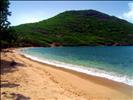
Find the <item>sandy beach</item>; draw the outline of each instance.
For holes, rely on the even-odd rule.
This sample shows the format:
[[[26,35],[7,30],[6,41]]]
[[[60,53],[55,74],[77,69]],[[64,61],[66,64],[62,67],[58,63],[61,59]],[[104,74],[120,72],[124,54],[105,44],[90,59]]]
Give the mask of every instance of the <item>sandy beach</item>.
[[[1,52],[1,99],[4,100],[133,100],[133,87],[129,86],[128,85],[116,82],[106,79],[89,75],[88,75],[70,70],[61,68],[57,68],[57,67],[45,64],[40,63],[29,59],[17,53],[16,54],[16,49],[7,49]]]

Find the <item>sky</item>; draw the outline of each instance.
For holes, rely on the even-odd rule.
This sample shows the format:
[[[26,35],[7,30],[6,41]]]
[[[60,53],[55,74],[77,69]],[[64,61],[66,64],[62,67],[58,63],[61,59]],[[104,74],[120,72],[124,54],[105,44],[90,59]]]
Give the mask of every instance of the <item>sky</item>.
[[[12,26],[18,25],[20,24],[36,22],[47,19],[56,15],[64,11],[73,10],[83,10],[92,9],[100,11],[107,14],[121,18],[126,20],[132,23],[133,23],[133,1],[10,1],[9,11],[13,12],[11,13],[13,14],[9,17],[8,18],[11,23]]]

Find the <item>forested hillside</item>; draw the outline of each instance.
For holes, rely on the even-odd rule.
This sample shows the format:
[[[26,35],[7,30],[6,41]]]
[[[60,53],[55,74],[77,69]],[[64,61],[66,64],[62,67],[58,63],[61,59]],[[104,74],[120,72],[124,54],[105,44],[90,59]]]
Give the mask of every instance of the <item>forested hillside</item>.
[[[55,16],[46,20],[41,21],[36,23],[24,24],[17,26],[13,27],[19,34],[20,39],[19,37],[20,46],[49,46],[53,44],[56,45],[60,46],[61,45],[67,46],[84,45],[89,45],[93,46],[98,45],[133,45],[133,24],[130,23],[124,20],[118,18],[114,16],[112,16],[102,13],[98,11],[92,10],[79,10],[77,11],[66,11]]]

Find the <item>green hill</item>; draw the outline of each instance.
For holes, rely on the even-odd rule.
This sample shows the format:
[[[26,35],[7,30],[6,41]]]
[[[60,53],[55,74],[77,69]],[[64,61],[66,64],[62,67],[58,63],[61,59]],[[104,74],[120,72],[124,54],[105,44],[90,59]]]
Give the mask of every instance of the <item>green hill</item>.
[[[68,46],[79,45],[126,45],[133,45],[133,24],[130,23],[124,20],[118,18],[114,16],[112,16],[93,10],[80,10],[76,11],[72,10],[74,11],[66,11],[55,16],[46,20],[41,21],[39,22],[27,24],[24,24],[17,26],[14,27],[17,32],[18,34],[19,32],[20,39],[19,37],[20,46],[48,46],[51,44]]]

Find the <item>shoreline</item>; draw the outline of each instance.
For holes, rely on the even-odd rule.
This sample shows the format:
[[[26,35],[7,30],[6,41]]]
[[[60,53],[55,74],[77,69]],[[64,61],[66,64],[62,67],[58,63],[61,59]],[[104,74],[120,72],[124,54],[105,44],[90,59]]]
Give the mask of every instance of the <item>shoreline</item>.
[[[39,63],[43,65],[49,65],[47,66],[51,67],[55,69],[58,69],[72,74],[77,75],[77,76],[82,78],[86,80],[90,80],[95,83],[97,83],[101,85],[103,85],[103,83],[106,84],[108,84],[108,87],[112,88],[113,90],[115,86],[117,90],[118,89],[121,91],[122,87],[124,90],[127,89],[127,92],[126,90],[125,93],[128,92],[128,89],[132,89],[131,88],[133,89],[133,86],[132,85],[128,85],[128,84],[112,80],[104,77],[96,76],[89,74],[85,73],[70,69],[64,67],[60,67],[50,64],[39,61],[26,56],[25,54],[18,54],[21,56],[32,61]],[[117,88],[118,86],[119,88]]]
[[[18,54],[21,56],[32,61],[39,63],[43,65],[46,65],[55,69],[57,69],[70,73],[78,76],[87,80],[90,80],[91,78],[91,81],[101,84],[102,84],[102,82],[106,83],[106,84],[111,83],[115,85],[117,85],[122,87],[126,87],[130,88],[128,89],[133,88],[133,86],[132,85],[128,85],[128,84],[116,81],[103,77],[93,75],[85,73],[70,69],[64,67],[60,67],[46,63],[36,60],[33,59],[24,55],[25,54]],[[109,84],[111,86],[109,87],[114,87],[114,86]],[[99,81],[103,81],[101,82]]]
[[[20,51],[24,49],[21,49],[18,51],[14,51],[19,53],[17,54],[21,54],[20,55],[33,61],[35,61],[39,63],[45,64],[51,66],[61,69],[69,70],[72,71],[88,75],[95,77],[99,77],[100,78],[105,79],[116,82],[118,83],[127,85],[133,87],[133,84],[131,83],[127,83],[124,81],[120,80],[121,78],[122,77],[112,76],[111,73],[109,74],[106,74],[109,72],[104,73],[106,72],[101,73],[101,70],[90,68],[90,72],[88,69],[81,68],[84,66],[80,67],[77,66],[79,65],[75,65],[59,62],[57,61],[55,64],[53,61],[49,61],[48,59],[43,60],[39,59],[36,57],[29,55],[25,54],[22,52]],[[99,71],[94,74],[94,72],[92,70],[96,71],[94,70]],[[101,76],[102,73],[103,76]],[[23,48],[25,49],[27,48]]]
[[[10,57],[15,58],[11,55],[13,53],[14,56],[16,56],[17,59],[24,62],[28,67],[25,69],[30,68],[30,69],[38,69],[39,71],[43,71],[44,70],[44,72],[48,73],[54,77],[52,80],[64,89],[70,92],[70,91],[73,92],[73,96],[77,94],[77,95],[80,95],[78,97],[83,97],[82,99],[80,98],[80,100],[88,100],[87,98],[92,98],[92,99],[89,99],[89,100],[93,100],[93,97],[95,100],[132,100],[133,87],[130,86],[123,83],[121,83],[100,77],[88,75],[84,73],[58,67],[53,67],[52,65],[46,64],[36,61],[30,59],[31,59],[17,53],[15,53],[15,50],[17,50],[17,49],[14,49],[13,52],[10,54],[11,56]],[[35,72],[35,74],[40,72]],[[38,100],[38,99],[33,99],[33,100]],[[70,99],[70,100],[75,100],[75,99]],[[28,65],[32,65],[32,67]],[[59,100],[63,100],[63,99],[59,99]],[[47,76],[47,73],[45,77]],[[33,98],[36,98],[36,97],[33,97]],[[83,99],[83,98],[86,98],[86,99]],[[46,100],[49,100],[49,99],[46,99]],[[43,77],[43,74],[42,74]],[[40,78],[40,77],[37,77]],[[47,87],[50,88],[50,87]],[[101,99],[98,99],[101,98]],[[42,90],[40,92],[42,91]],[[76,97],[77,98],[77,96]]]
[[[57,69],[70,73],[78,76],[85,79],[90,80],[88,78],[92,79],[90,78],[94,79],[98,79],[97,83],[99,80],[107,82],[106,81],[108,82],[106,83],[110,82],[114,83],[114,84],[126,87],[133,88],[133,86],[131,85],[126,84],[121,82],[115,81],[104,77],[96,76],[89,74],[85,73],[70,69],[64,67],[60,67],[53,65],[49,64],[36,60],[33,59],[28,57],[23,54],[20,54],[21,57],[22,55],[22,57],[30,60],[41,64],[44,65],[46,65],[55,69]]]

